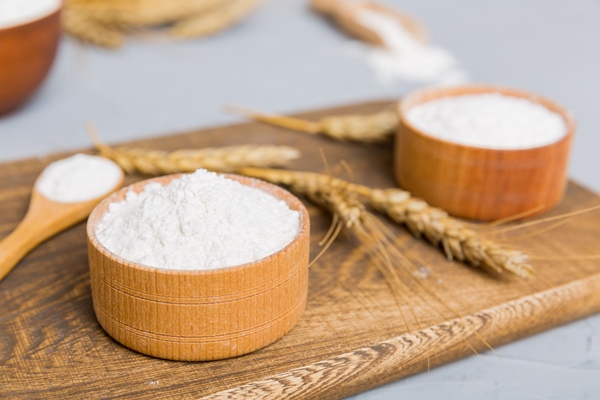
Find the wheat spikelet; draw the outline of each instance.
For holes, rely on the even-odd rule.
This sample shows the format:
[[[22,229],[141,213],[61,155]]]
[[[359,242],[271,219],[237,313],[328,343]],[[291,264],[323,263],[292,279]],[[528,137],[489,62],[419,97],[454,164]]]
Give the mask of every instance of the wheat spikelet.
[[[402,319],[409,333],[412,330],[402,307],[407,306],[419,330],[424,330],[412,304],[413,294],[427,301],[426,294],[439,301],[442,308],[448,310],[457,318],[463,317],[441,297],[434,288],[431,288],[417,280],[411,271],[415,267],[392,243],[381,226],[381,222],[368,211],[358,197],[364,196],[366,187],[354,184],[323,174],[270,169],[246,168],[237,172],[267,180],[277,184],[285,184],[294,192],[305,195],[312,201],[333,213],[333,224],[323,241],[330,245],[339,233],[342,226],[346,227],[366,246],[373,259],[373,263],[382,274],[393,295]],[[487,348],[494,351],[491,345],[476,331],[472,331],[473,335],[481,340]],[[429,307],[444,318],[448,317],[434,305],[429,303]],[[480,354],[466,338],[462,339],[475,354]],[[408,282],[413,282],[422,291],[411,291]],[[327,248],[327,246],[318,255],[317,260]]]
[[[288,185],[293,192],[307,196],[311,201],[332,213],[333,217],[332,227],[326,235],[322,242],[327,244],[311,263],[311,265],[322,255],[344,227],[351,232],[365,245],[373,258],[374,264],[382,274],[393,295],[404,324],[410,332],[410,326],[403,310],[403,305],[410,305],[411,301],[408,295],[408,288],[400,278],[394,267],[397,263],[403,265],[403,260],[385,251],[388,240],[378,224],[378,220],[370,213],[359,199],[357,193],[350,190],[346,182],[321,174],[288,173],[288,171],[251,168],[240,170],[246,174],[262,178],[266,178],[272,182]],[[413,307],[408,307],[418,327],[422,329]]]
[[[183,38],[198,37],[207,36],[221,31],[238,22],[254,9],[258,5],[258,0],[232,0],[222,5],[207,12],[199,13],[194,14],[188,18],[177,21],[169,31],[172,35]]]
[[[362,193],[373,208],[387,215],[398,224],[404,224],[416,237],[425,236],[433,245],[441,245],[448,259],[456,259],[463,262],[499,273],[508,271],[522,278],[528,278],[535,275],[533,268],[527,262],[528,258],[524,253],[508,249],[490,240],[485,239],[475,231],[467,227],[463,222],[451,217],[443,210],[429,206],[424,200],[413,198],[410,193],[399,189],[372,189],[362,186],[354,185],[356,190]]]
[[[305,132],[311,134],[322,134],[341,141],[352,141],[370,143],[378,143],[387,142],[391,139],[398,127],[398,118],[396,112],[392,111],[382,111],[374,114],[330,116],[322,119],[316,122],[303,120],[295,118],[264,113],[244,108],[229,106],[228,109],[232,112],[240,114],[254,120],[290,129]]]
[[[85,12],[97,21],[123,27],[147,27],[168,24],[196,13],[207,12],[230,0],[67,0],[66,9]]]
[[[88,130],[95,147],[99,151],[99,155],[114,161],[128,173],[136,172],[148,175],[164,175],[168,174],[192,172],[200,168],[218,172],[231,172],[244,167],[255,167],[278,166],[284,165],[290,161],[299,157],[300,153],[297,149],[288,146],[266,145],[247,145],[212,148],[207,148],[191,150],[189,149],[170,152],[149,149],[121,147],[113,148],[100,142],[93,127],[88,125]]]
[[[109,48],[117,48],[122,44],[124,36],[120,30],[108,25],[103,24],[97,21],[89,14],[85,12],[74,10],[66,9],[62,12],[61,19],[62,25],[64,30],[84,42],[93,44]]]
[[[143,28],[162,27],[166,25],[172,25],[167,31],[177,37],[195,37],[206,36],[224,29],[240,20],[252,10],[259,0],[66,0],[64,9],[66,17],[63,22],[64,28],[69,34],[84,41],[111,48],[118,47],[122,42],[125,34]]]
[[[398,123],[396,112],[392,111],[387,111],[366,115],[334,116],[325,118],[319,121],[320,131],[324,134],[338,140],[346,141],[346,140],[372,143],[389,141],[397,129]]]
[[[121,166],[128,173],[136,172],[148,175],[162,175],[176,173],[192,172],[200,168],[218,172],[231,172],[243,167],[250,166],[262,167],[267,166],[280,166],[299,156],[299,152],[294,148],[286,146],[262,145],[242,145],[218,148],[207,148],[195,150],[182,150],[170,152],[138,148],[128,148],[124,147],[99,149],[101,156],[111,159]]]
[[[352,192],[364,198],[366,203],[378,211],[389,216],[394,222],[406,226],[416,237],[424,237],[434,245],[440,245],[449,259],[455,259],[473,266],[497,273],[507,271],[523,278],[534,277],[534,269],[527,263],[528,258],[524,253],[506,248],[501,245],[486,239],[460,221],[451,217],[443,210],[430,206],[422,200],[412,197],[410,193],[399,189],[372,189],[365,186],[353,184],[337,178],[333,178],[323,174],[270,169],[244,168],[237,172],[273,182],[290,186],[292,191],[307,192],[310,188],[326,185],[345,188],[346,192]]]

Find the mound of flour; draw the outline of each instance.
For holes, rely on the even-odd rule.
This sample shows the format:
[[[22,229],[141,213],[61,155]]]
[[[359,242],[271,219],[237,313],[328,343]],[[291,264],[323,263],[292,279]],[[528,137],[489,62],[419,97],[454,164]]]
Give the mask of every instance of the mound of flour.
[[[83,154],[77,154],[72,156],[52,163],[45,169],[36,183],[36,189],[45,197],[56,202],[67,203],[73,203],[86,201],[103,197],[114,191],[123,178],[123,172],[117,164],[105,158]]]
[[[503,95],[498,93],[486,93],[458,96],[452,96],[430,101],[414,106],[407,111],[406,116],[409,123],[429,135],[459,144],[492,149],[527,149],[551,144],[563,138],[569,132],[566,123],[562,116],[539,104],[526,99]]]
[[[113,203],[96,228],[97,238],[107,249],[125,259],[148,266],[176,270],[203,270],[234,266],[258,260],[281,250],[297,236],[300,230],[300,215],[298,211],[291,210],[286,203],[258,189],[247,186],[205,170],[199,170],[192,174],[185,175],[164,186],[158,183],[149,183],[139,195],[132,191],[128,192],[124,201]]]

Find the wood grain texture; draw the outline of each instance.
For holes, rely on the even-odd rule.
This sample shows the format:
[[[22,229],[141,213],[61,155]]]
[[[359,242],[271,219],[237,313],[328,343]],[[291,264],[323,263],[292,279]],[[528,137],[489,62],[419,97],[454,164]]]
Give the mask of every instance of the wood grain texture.
[[[97,239],[96,228],[112,202],[122,201],[130,190],[140,193],[148,183],[158,182],[164,185],[181,176],[177,174],[142,181],[122,189],[103,201],[91,214],[87,225],[88,247],[92,296],[96,317],[105,331],[117,341],[132,349],[148,355],[171,360],[204,361],[235,357],[246,354],[271,344],[288,332],[297,323],[305,308],[307,299],[310,232],[310,221],[305,207],[294,195],[279,187],[256,179],[229,174],[224,175],[245,185],[259,189],[287,203],[290,208],[300,213],[300,231],[296,238],[285,248],[258,261],[234,267],[213,270],[181,271],[152,268],[128,261],[109,251]]]
[[[463,338],[478,350],[485,347],[475,333],[497,345],[600,311],[600,264],[599,260],[536,261],[539,277],[529,282],[507,276],[498,280],[457,263],[447,261],[438,250],[410,235],[403,229],[387,224],[397,235],[396,244],[416,266],[429,268],[426,279],[414,271],[420,282],[443,298],[456,314],[429,296],[414,282],[407,284],[411,290],[402,311],[413,309],[422,329],[409,317],[410,333],[383,278],[368,258],[368,250],[349,236],[343,234],[317,264],[310,268],[307,308],[297,325],[284,337],[266,348],[235,359],[206,362],[181,362],[156,359],[129,350],[106,335],[95,318],[92,305],[85,228],[82,224],[65,232],[33,251],[0,285],[0,398],[175,398],[179,399],[260,397],[267,398],[341,398],[426,369],[429,361],[433,367],[473,353]],[[393,185],[392,149],[384,146],[367,146],[339,142],[258,124],[243,124],[145,140],[134,145],[168,150],[248,143],[271,143],[298,146],[304,154],[292,167],[321,172],[322,166],[318,150],[321,146],[332,166],[344,158],[353,168],[356,181],[380,188]],[[538,255],[596,254],[600,245],[600,212],[593,212],[552,231],[517,241],[518,247]],[[25,213],[32,183],[48,160],[33,159],[0,165],[0,238],[13,229]],[[564,201],[547,215],[554,215],[600,203],[600,197],[575,184],[569,184]],[[313,257],[320,249],[315,242],[321,239],[332,221],[328,215],[306,202],[311,221]],[[379,102],[303,114],[311,120],[336,113],[365,113],[380,110],[389,103]]]
[[[9,112],[22,104],[34,93],[44,80],[52,65],[56,52],[61,31],[60,24],[60,9],[46,16],[25,24],[0,29],[0,115]]]
[[[399,105],[400,123],[396,143],[395,171],[397,181],[403,188],[424,199],[431,204],[442,208],[454,215],[467,218],[483,220],[497,220],[533,210],[539,210],[538,214],[549,210],[561,200],[567,183],[567,165],[576,124],[568,111],[548,100],[525,92],[505,88],[477,85],[460,87],[428,89],[410,95]],[[439,98],[483,93],[498,93],[534,101],[563,116],[569,133],[562,139],[549,145],[530,149],[512,150],[500,150],[472,147],[450,142],[427,135],[412,125],[405,117],[407,110],[416,105]]]

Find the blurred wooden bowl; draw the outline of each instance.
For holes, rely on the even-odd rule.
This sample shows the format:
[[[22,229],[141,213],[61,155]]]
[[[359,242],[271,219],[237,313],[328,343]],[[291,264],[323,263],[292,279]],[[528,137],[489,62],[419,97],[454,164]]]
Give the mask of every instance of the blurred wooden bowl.
[[[571,144],[575,129],[575,121],[567,110],[549,100],[528,92],[499,87],[480,85],[472,85],[459,87],[427,89],[415,92],[402,100],[398,107],[400,123],[396,138],[394,167],[397,184],[433,205],[444,209],[454,216],[480,220],[495,220],[535,210],[531,215],[539,214],[551,208],[561,200],[567,183],[567,167]],[[567,135],[558,141],[541,147],[512,150],[500,150],[467,146],[432,137],[416,128],[407,121],[406,112],[413,106],[444,97],[484,93],[495,93],[522,98],[538,103],[559,114],[564,118],[568,129]]]
[[[293,328],[303,313],[306,305],[308,282],[309,238],[310,229],[308,213],[302,203],[293,195],[280,187],[256,179],[234,175],[224,175],[245,185],[260,189],[287,203],[290,208],[300,212],[301,228],[297,237],[285,248],[266,258],[247,264],[213,270],[182,271],[153,268],[127,261],[107,250],[97,239],[95,229],[111,202],[122,200],[128,190],[140,192],[147,183],[157,181],[165,184],[181,175],[169,175],[136,183],[115,193],[96,207],[89,218],[87,228],[91,283],[94,308],[98,320],[105,331],[116,340],[126,346],[141,353],[165,359],[193,361],[222,359],[246,354],[273,343]]]
[[[53,63],[57,49],[61,29],[60,24],[60,7],[54,11],[40,18],[9,27],[0,28],[0,115],[10,112],[26,102],[35,92],[44,80]]]

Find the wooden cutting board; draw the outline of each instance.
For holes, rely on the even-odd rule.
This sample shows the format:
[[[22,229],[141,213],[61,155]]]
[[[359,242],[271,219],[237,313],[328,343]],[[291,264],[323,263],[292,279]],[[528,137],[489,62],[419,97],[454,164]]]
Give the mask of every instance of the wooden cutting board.
[[[0,397],[11,398],[203,398],[341,398],[403,377],[474,353],[472,349],[484,350],[483,339],[495,346],[600,311],[600,260],[536,261],[539,277],[529,282],[510,277],[494,278],[458,263],[447,261],[439,250],[411,236],[404,229],[388,224],[397,236],[396,246],[413,262],[415,280],[409,281],[403,311],[409,326],[405,323],[384,280],[370,260],[366,248],[349,235],[342,235],[310,271],[308,306],[299,324],[280,341],[255,353],[234,359],[201,363],[164,361],[138,354],[118,344],[104,333],[93,314],[88,271],[85,228],[83,223],[36,248],[0,285]],[[322,147],[331,165],[345,159],[352,167],[356,181],[377,187],[393,186],[390,147],[343,143],[257,124],[242,124],[138,141],[135,145],[163,149],[173,149],[253,143],[273,143],[297,146],[304,155],[291,166],[298,169],[317,171],[323,170],[318,148]],[[600,250],[600,212],[592,212],[554,230],[527,237],[531,230],[514,232],[511,244],[536,255],[559,256],[594,254]],[[25,214],[32,184],[47,163],[67,154],[62,154],[43,159],[32,159],[0,165],[0,239],[7,235]],[[548,215],[564,213],[600,203],[599,196],[572,182],[561,205]],[[312,221],[313,255],[319,250],[317,242],[327,229],[331,218],[307,202]],[[390,103],[378,102],[308,113],[304,116],[314,118],[336,113],[375,112]],[[429,294],[433,291],[448,304]]]

